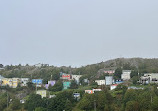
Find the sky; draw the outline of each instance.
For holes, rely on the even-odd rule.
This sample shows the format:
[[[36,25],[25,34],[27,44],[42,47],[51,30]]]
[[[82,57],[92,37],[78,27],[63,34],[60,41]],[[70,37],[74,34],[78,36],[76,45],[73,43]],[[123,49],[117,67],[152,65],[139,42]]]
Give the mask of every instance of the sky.
[[[5,65],[16,64],[29,64],[31,65],[39,63],[44,63],[57,66],[69,66],[78,67],[83,66],[88,64],[92,64],[116,58],[123,57],[129,58],[133,57],[154,58],[158,58],[158,5],[158,0],[1,0],[0,3],[0,63]]]

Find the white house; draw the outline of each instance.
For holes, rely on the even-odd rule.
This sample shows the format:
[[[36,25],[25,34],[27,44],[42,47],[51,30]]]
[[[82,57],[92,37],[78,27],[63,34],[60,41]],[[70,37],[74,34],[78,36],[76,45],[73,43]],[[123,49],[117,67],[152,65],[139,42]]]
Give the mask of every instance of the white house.
[[[95,80],[95,82],[99,85],[105,85],[105,80]]]
[[[131,70],[123,70],[122,72],[121,79],[125,80],[129,80],[130,78]]]
[[[93,93],[94,92],[102,91],[102,89],[93,89]]]
[[[118,85],[119,84],[115,84],[110,86],[110,90],[111,90],[115,89]]]
[[[79,82],[79,80],[82,75],[71,75],[72,79],[76,81],[78,84]]]
[[[158,73],[145,73],[147,74],[143,74],[145,75],[140,77],[140,82],[144,84],[153,83],[158,83]]]
[[[28,81],[29,83],[29,78],[22,78],[20,79],[21,83],[21,86],[27,86]]]
[[[109,85],[113,84],[113,76],[105,76],[105,85]]]

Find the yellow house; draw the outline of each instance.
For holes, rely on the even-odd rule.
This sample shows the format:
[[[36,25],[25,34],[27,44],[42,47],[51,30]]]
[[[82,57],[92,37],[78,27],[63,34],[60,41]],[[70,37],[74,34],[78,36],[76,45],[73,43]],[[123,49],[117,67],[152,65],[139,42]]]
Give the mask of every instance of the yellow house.
[[[18,78],[3,78],[2,81],[2,86],[7,86],[7,85],[12,88],[16,88],[20,82],[20,79]]]
[[[42,99],[44,97],[47,97],[47,90],[37,90],[36,93],[37,94],[41,95]]]

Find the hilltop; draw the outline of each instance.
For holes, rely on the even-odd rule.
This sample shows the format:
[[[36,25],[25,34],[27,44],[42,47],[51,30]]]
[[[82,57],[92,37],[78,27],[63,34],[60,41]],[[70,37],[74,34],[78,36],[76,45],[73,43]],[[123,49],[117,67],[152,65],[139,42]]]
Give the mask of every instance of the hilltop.
[[[114,59],[99,63],[80,67],[78,68],[72,68],[71,66],[67,67],[66,66],[58,67],[46,65],[42,65],[39,67],[35,66],[31,66],[27,65],[23,66],[19,64],[20,65],[14,65],[16,66],[10,65],[4,66],[4,70],[0,70],[0,74],[5,77],[22,77],[37,78],[41,78],[47,80],[49,80],[52,74],[53,79],[57,80],[58,78],[59,80],[59,73],[62,72],[73,74],[79,74],[84,75],[84,77],[90,78],[94,78],[101,73],[102,70],[107,69],[115,69],[120,68],[124,70],[139,70],[140,73],[154,72],[158,72],[158,59],[156,58],[116,58],[118,59]]]

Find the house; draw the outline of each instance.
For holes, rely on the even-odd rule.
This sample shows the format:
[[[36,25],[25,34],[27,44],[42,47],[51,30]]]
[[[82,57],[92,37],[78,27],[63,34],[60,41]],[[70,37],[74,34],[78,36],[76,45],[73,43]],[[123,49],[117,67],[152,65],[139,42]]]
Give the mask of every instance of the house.
[[[114,74],[115,72],[115,70],[104,70],[104,73],[109,74]]]
[[[118,85],[119,84],[115,84],[110,86],[110,90],[111,90],[115,89]]]
[[[79,84],[79,80],[82,75],[71,75],[73,81],[74,79],[78,85]]]
[[[48,94],[47,90],[38,90],[37,89],[36,94],[41,95],[41,98],[47,97]]]
[[[48,84],[45,85],[45,88],[48,89],[50,85],[51,86],[54,86],[56,82],[55,80],[48,81]]]
[[[63,89],[68,89],[70,87],[71,83],[72,82],[67,81],[65,82],[63,82]]]
[[[49,66],[49,64],[45,64],[37,63],[39,64],[35,64],[34,66],[39,68],[43,66]]]
[[[4,70],[4,68],[0,68],[0,70]]]
[[[71,74],[62,73],[61,71],[60,75],[60,79],[67,80],[71,80]]]
[[[32,83],[35,84],[36,84],[37,87],[41,87],[42,85],[43,79],[32,79]]]
[[[145,88],[141,87],[129,86],[128,89],[142,89],[143,90]]]
[[[2,83],[2,80],[4,77],[0,75],[0,87]]]
[[[93,89],[93,93],[94,92],[102,91],[102,89]]]
[[[25,99],[21,99],[20,102],[22,104],[23,104],[27,101]]]
[[[125,80],[129,80],[130,78],[131,70],[125,70],[121,71],[123,72],[121,76],[121,79]]]
[[[154,83],[158,83],[158,73],[148,73],[144,74],[144,76],[141,76],[140,79],[140,83],[145,84]]]
[[[21,86],[27,86],[27,83],[31,80],[28,78],[20,78],[21,84]]]
[[[49,98],[55,98],[57,96],[55,95],[49,95]]]
[[[80,99],[80,93],[73,93],[74,98],[78,100]]]
[[[94,93],[93,90],[85,90],[85,93],[92,94]]]
[[[20,85],[20,79],[18,78],[3,78],[2,81],[2,86],[7,86],[7,85],[12,88],[16,88],[18,85],[19,83]]]
[[[105,85],[109,85],[113,84],[113,76],[105,76]]]
[[[115,84],[119,84],[123,83],[122,79],[117,79],[116,81],[115,79]]]
[[[35,67],[39,67],[39,68],[43,66],[41,65],[43,64],[39,63],[34,65]]]
[[[89,80],[87,78],[83,80],[85,83],[89,83]]]
[[[99,85],[105,85],[105,80],[95,80],[95,82]]]

